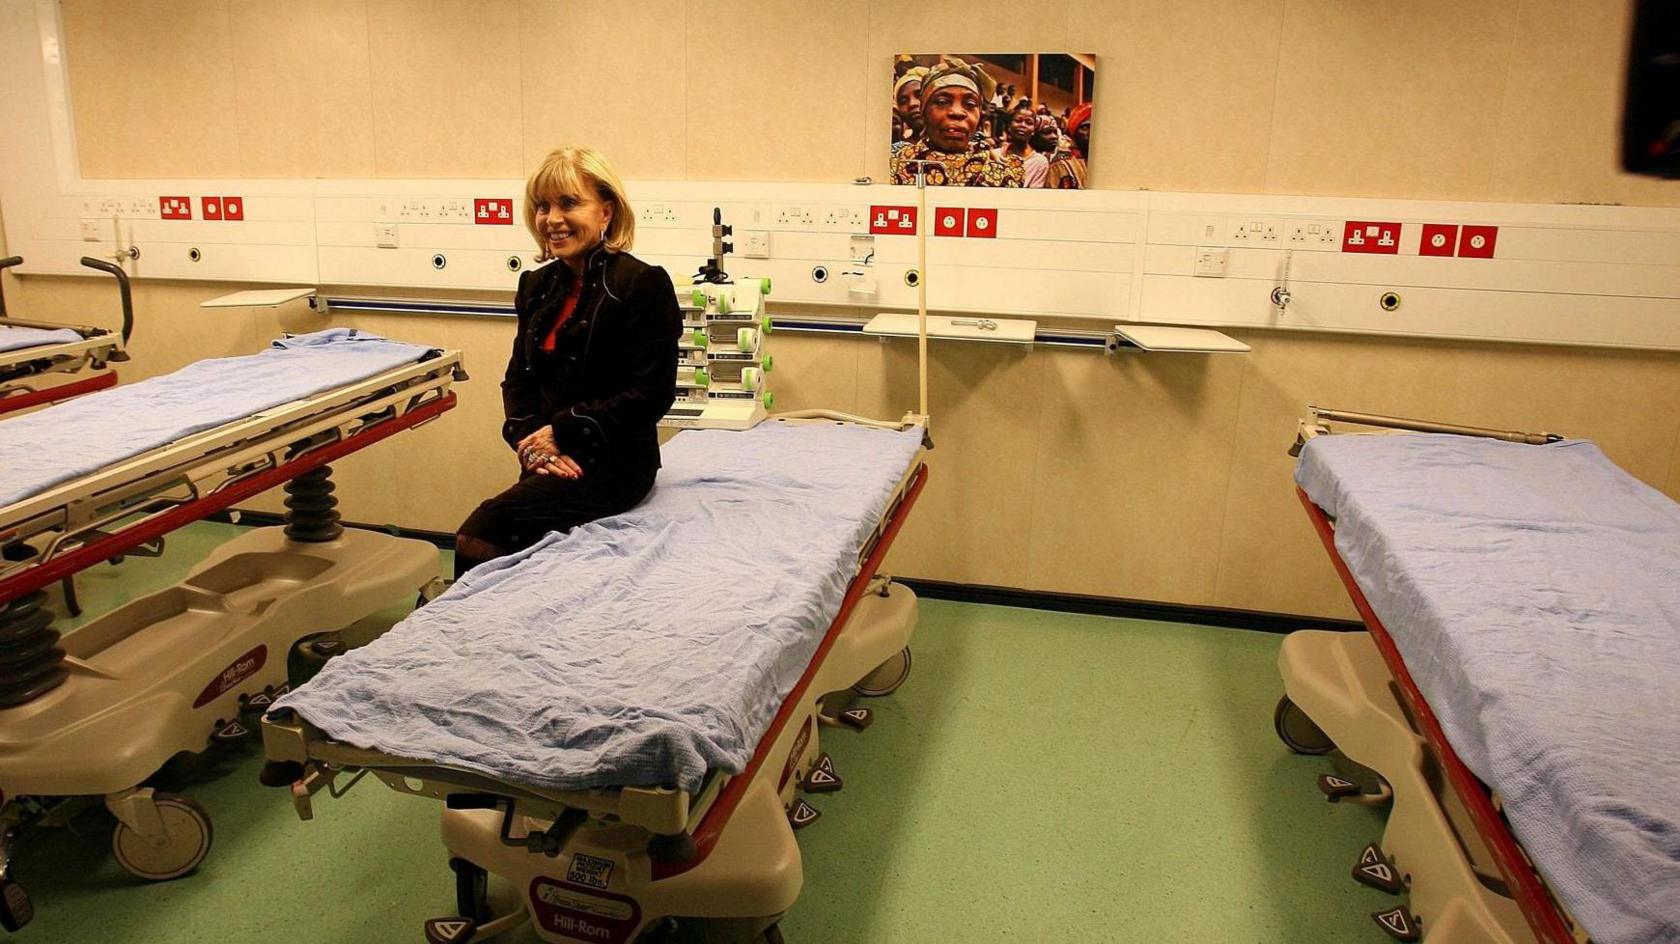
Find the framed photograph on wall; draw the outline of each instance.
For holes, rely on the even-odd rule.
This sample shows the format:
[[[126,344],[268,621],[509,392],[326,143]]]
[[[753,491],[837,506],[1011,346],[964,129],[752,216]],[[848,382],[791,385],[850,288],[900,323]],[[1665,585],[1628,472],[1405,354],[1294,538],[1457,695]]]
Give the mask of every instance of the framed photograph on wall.
[[[929,185],[1065,189],[1084,189],[1088,178],[1096,64],[1095,55],[1059,53],[989,54],[899,54],[894,60],[891,173],[895,184],[913,184],[919,167]]]

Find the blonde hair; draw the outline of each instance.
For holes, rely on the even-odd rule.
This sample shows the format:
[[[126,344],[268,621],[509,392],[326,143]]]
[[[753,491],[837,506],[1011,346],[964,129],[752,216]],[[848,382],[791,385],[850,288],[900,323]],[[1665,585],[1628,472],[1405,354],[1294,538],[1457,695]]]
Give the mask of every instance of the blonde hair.
[[[603,245],[614,251],[628,251],[632,246],[635,227],[635,214],[627,199],[622,182],[605,158],[598,152],[588,147],[563,147],[548,154],[531,175],[526,184],[523,213],[525,225],[539,246],[539,261],[545,261],[549,258],[546,241],[538,231],[535,218],[537,203],[549,197],[590,192],[604,202],[612,204],[613,214],[604,234]]]

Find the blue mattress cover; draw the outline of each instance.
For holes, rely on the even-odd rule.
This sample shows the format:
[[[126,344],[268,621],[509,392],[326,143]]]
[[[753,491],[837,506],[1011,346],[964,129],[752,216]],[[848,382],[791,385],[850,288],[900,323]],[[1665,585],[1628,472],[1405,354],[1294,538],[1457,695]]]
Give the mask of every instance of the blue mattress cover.
[[[74,342],[82,340],[82,335],[72,329],[47,329],[31,327],[0,325],[0,353],[41,346]]]
[[[259,354],[199,361],[173,373],[83,396],[30,414],[0,421],[0,508],[38,494],[61,483],[190,436],[314,394],[337,388],[422,359],[432,348],[393,341],[349,329],[337,328],[273,341],[271,348]]]
[[[1512,830],[1565,905],[1599,944],[1680,943],[1680,505],[1616,467],[1589,441],[1533,446],[1447,435],[1339,435],[1312,439],[1304,448],[1295,478],[1310,499],[1336,520],[1335,547],[1388,631],[1455,751],[1475,774],[1501,795]]]
[[[742,772],[780,706],[809,664],[857,570],[859,550],[877,524],[921,445],[921,433],[830,424],[798,425],[770,421],[747,431],[683,431],[663,448],[663,467],[649,499],[629,512],[549,536],[529,550],[482,565],[372,643],[331,661],[316,678],[278,701],[341,742],[398,756],[468,768],[507,781],[555,789],[666,785],[697,791],[709,769]]]

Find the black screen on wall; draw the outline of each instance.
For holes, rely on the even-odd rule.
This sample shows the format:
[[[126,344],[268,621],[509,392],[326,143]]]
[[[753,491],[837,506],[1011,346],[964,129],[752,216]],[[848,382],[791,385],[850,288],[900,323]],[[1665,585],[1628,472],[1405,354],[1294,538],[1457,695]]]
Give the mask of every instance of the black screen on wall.
[[[1680,179],[1680,0],[1638,0],[1630,45],[1623,130],[1622,166],[1627,172]]]

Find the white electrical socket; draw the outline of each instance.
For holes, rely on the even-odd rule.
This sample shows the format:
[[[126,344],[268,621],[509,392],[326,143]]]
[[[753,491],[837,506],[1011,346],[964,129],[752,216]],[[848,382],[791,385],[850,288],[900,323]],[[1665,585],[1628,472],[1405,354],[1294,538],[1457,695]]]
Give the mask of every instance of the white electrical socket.
[[[1226,275],[1229,253],[1228,249],[1221,247],[1197,247],[1195,257],[1194,276],[1201,277],[1222,277]]]
[[[378,248],[389,248],[393,249],[399,247],[396,223],[376,223],[376,243]]]
[[[1331,221],[1309,221],[1291,220],[1287,227],[1287,244],[1292,248],[1339,248],[1341,236],[1341,224]]]
[[[678,213],[676,208],[670,204],[655,203],[641,205],[638,214],[639,222],[655,226],[670,225],[675,226],[678,221]]]
[[[769,231],[746,231],[741,234],[744,258],[763,259],[769,258],[770,254],[771,237]]]
[[[1231,236],[1231,243],[1248,245],[1257,244],[1278,246],[1281,240],[1281,228],[1280,221],[1273,219],[1249,219],[1234,221]]]
[[[80,221],[81,240],[91,242],[97,242],[101,239],[100,226],[100,221],[84,219]]]

